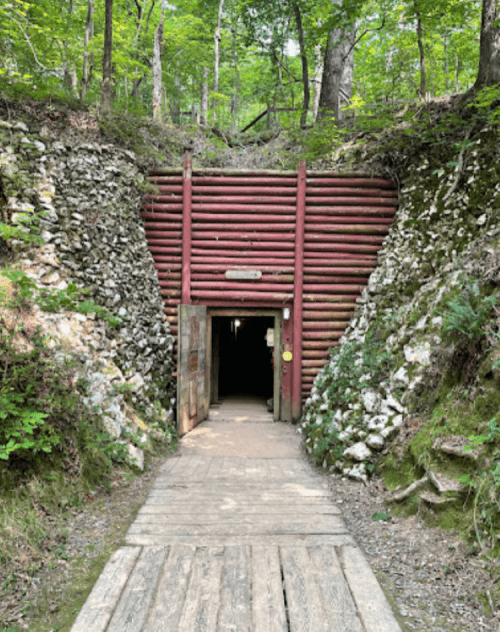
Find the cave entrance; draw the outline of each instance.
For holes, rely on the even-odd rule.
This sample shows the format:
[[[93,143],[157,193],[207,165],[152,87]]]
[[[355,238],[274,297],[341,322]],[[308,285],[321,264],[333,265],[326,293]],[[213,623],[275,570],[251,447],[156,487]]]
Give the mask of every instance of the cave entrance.
[[[246,396],[267,401],[275,420],[280,419],[281,396],[280,366],[281,352],[281,312],[249,310],[209,310],[209,338],[211,342],[210,358],[211,362],[210,373],[210,402],[215,405],[227,396]]]

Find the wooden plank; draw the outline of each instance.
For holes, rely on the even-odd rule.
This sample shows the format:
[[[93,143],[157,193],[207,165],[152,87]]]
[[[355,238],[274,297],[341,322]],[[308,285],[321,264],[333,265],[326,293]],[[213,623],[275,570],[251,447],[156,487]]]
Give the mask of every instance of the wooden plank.
[[[140,546],[186,544],[196,546],[221,546],[244,545],[244,544],[274,546],[289,545],[313,546],[319,544],[324,545],[329,544],[336,547],[347,545],[355,546],[355,541],[349,533],[341,533],[343,534],[313,535],[298,534],[244,535],[224,536],[210,535],[195,536],[189,535],[165,535],[127,534],[126,539],[127,544]]]
[[[159,577],[168,549],[167,547],[153,546],[144,548],[125,588],[106,632],[141,632],[146,619],[155,592]]]
[[[293,515],[311,515],[312,512],[322,515],[341,515],[340,509],[333,504],[323,503],[301,503],[300,506],[295,503],[284,504],[274,503],[251,504],[238,501],[237,505],[229,506],[223,504],[203,503],[187,503],[168,503],[161,505],[145,505],[138,511],[137,517],[141,516],[158,514],[175,515],[184,514],[215,515],[223,517],[230,515],[239,515],[243,516],[260,514],[282,516],[290,514]]]
[[[283,571],[290,628],[290,632],[328,632],[326,617],[321,602],[319,588],[314,573],[308,551],[306,547],[296,547],[282,546],[280,550]]]
[[[126,546],[115,551],[104,568],[72,627],[70,632],[103,632],[107,626],[131,571],[141,550],[140,546]]]
[[[282,515],[275,513],[273,516],[263,510],[258,513],[251,513],[245,514],[239,511],[230,513],[208,513],[198,512],[194,513],[142,514],[138,515],[133,525],[147,525],[200,524],[207,525],[233,522],[231,523],[249,525],[264,525],[279,524],[283,523]],[[293,522],[310,523],[311,521],[326,520],[332,519],[332,523],[339,524],[338,514],[328,513],[315,513],[299,510],[294,514],[290,514],[287,519],[288,522]]]
[[[128,534],[161,535],[190,535],[194,536],[209,535],[229,536],[242,535],[262,535],[295,534],[299,535],[318,534],[339,534],[348,532],[344,521],[335,516],[327,517],[319,517],[313,516],[307,520],[302,521],[286,522],[279,518],[266,522],[254,524],[236,520],[226,524],[195,524],[190,520],[182,524],[169,524],[133,523],[129,529]]]
[[[252,608],[254,628],[253,632],[288,632],[285,608],[278,548],[274,546],[266,546],[258,545],[252,547]]]
[[[270,499],[282,500],[285,493],[289,501],[293,498],[299,499],[306,498],[331,498],[332,492],[326,489],[314,489],[299,485],[297,491],[293,491],[293,487],[284,487],[280,489],[272,489],[270,490],[263,487],[260,491],[257,484],[252,484],[236,486],[217,486],[214,482],[214,486],[209,488],[194,488],[182,485],[175,489],[170,488],[162,489],[152,489],[150,495],[151,500],[160,498],[171,499],[182,497],[188,494],[191,499],[207,500],[216,500],[222,497],[227,497],[232,495],[239,499],[244,495],[248,501],[254,501],[262,499]]]
[[[227,546],[225,550],[221,587],[220,605],[217,632],[251,632],[250,572],[250,546]]]
[[[360,549],[355,546],[346,546],[341,549],[341,558],[345,575],[366,632],[401,632],[401,629],[374,574]]]
[[[180,621],[177,632],[216,632],[217,616],[219,608],[221,572],[222,568],[224,547],[201,547],[197,549],[193,564],[193,568]]]
[[[316,574],[317,581],[320,591],[321,598],[328,625],[328,632],[364,632],[363,628],[357,614],[353,600],[333,546],[318,545],[309,549],[310,559]]]
[[[267,479],[268,474],[269,470],[268,465],[268,459],[248,459],[246,465],[246,470],[247,478],[258,479]],[[254,483],[254,481],[251,482]]]
[[[169,630],[177,630],[184,605],[187,588],[191,573],[196,550],[195,546],[179,545],[173,545],[171,549],[160,580],[154,605],[152,609],[144,632],[163,632]]]

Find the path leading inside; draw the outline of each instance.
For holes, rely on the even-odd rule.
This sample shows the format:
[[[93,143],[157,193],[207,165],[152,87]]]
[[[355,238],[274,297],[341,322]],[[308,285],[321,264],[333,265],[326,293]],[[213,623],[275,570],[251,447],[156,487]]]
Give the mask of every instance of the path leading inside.
[[[165,462],[147,500],[127,533],[126,544],[112,555],[70,632],[402,632],[367,561],[349,533],[324,479],[312,469],[300,451],[300,439],[291,425],[273,421],[263,401],[241,397],[226,399],[221,406],[211,409],[210,417],[182,439],[179,453]]]

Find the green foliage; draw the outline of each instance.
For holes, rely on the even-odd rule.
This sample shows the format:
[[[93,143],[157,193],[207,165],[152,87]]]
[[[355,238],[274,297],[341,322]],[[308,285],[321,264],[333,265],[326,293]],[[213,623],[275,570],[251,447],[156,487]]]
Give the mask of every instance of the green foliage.
[[[446,310],[440,313],[444,320],[443,327],[444,334],[448,340],[454,342],[458,341],[470,346],[475,345],[483,338],[493,310],[497,303],[496,296],[482,296],[478,282],[473,282],[465,285],[461,293],[446,303]]]
[[[343,449],[339,443],[338,440],[339,433],[336,427],[330,423],[328,429],[327,433],[319,438],[316,445],[310,455],[311,458],[316,464],[321,465],[326,457],[329,456],[336,460],[341,457]]]
[[[108,309],[97,305],[91,300],[83,298],[87,291],[81,289],[75,284],[70,282],[64,291],[50,288],[40,288],[35,281],[26,275],[23,270],[9,269],[0,269],[0,275],[10,280],[16,290],[14,299],[7,300],[0,292],[0,302],[11,308],[20,307],[34,301],[44,312],[57,312],[63,310],[72,311],[86,315],[97,314],[112,327],[118,326],[123,322],[121,318],[111,314]]]

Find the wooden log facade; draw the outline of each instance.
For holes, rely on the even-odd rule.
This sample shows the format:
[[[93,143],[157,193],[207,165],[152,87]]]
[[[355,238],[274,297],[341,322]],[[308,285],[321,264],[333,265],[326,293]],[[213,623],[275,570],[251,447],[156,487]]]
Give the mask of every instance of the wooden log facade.
[[[375,266],[377,254],[396,212],[398,200],[393,184],[385,179],[360,175],[348,176],[325,172],[307,172],[303,163],[297,171],[260,171],[246,172],[210,169],[193,170],[187,154],[184,169],[156,168],[149,175],[158,192],[146,194],[142,215],[148,242],[156,267],[165,304],[165,311],[174,335],[178,334],[178,304],[205,305],[209,308],[278,309],[288,316],[282,321],[283,351],[290,350],[293,359],[282,385],[284,398],[292,398],[293,419],[300,417],[301,404],[308,395],[315,377],[327,358],[329,349],[336,346],[352,315],[356,301]]]

